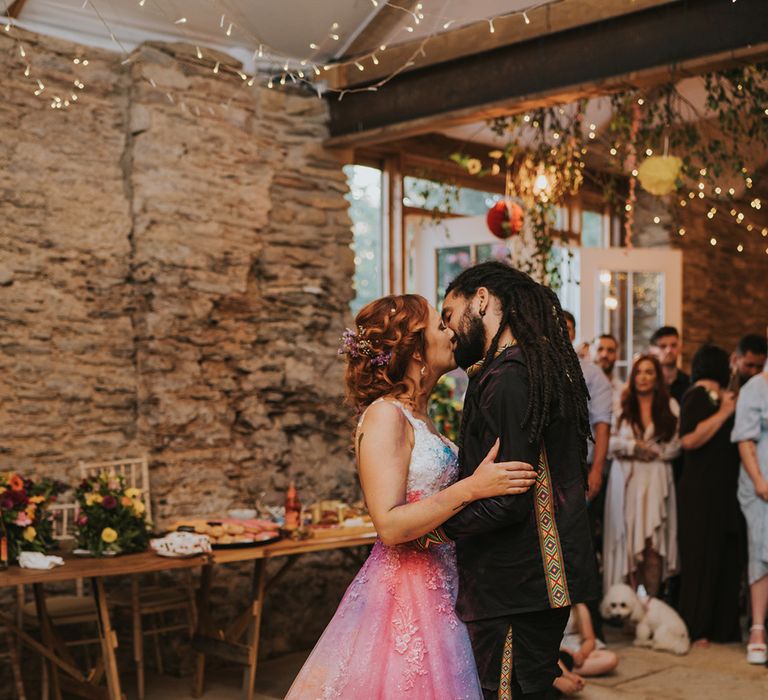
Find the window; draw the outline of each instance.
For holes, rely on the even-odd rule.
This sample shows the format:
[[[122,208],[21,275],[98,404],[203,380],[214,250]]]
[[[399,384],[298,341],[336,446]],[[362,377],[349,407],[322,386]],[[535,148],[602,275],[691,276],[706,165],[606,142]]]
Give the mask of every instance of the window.
[[[454,187],[430,180],[416,177],[405,176],[403,182],[403,203],[406,208],[423,209],[429,211],[437,210],[441,212],[465,216],[484,215],[491,206],[502,198],[500,194],[487,192],[461,187]]]
[[[581,224],[581,247],[600,248],[606,246],[605,235],[605,216],[603,212],[586,209],[582,211]]]
[[[356,294],[350,305],[353,314],[357,313],[364,305],[383,295],[383,275],[382,186],[382,171],[376,168],[358,165],[348,165],[343,168],[348,180],[349,192],[346,197],[350,203],[349,214],[353,224],[353,239],[352,248],[355,254],[355,273],[353,283]]]

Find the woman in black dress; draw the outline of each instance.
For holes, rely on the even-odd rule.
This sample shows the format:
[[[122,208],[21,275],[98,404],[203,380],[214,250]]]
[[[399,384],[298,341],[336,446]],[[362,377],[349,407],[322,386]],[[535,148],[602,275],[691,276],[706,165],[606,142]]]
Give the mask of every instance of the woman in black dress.
[[[737,499],[737,484],[740,464],[737,446],[731,443],[730,436],[734,420],[735,398],[732,392],[726,390],[730,372],[728,354],[715,345],[703,345],[694,357],[692,367],[692,385],[683,397],[680,418],[680,436],[684,454],[684,467],[678,490],[679,505],[678,532],[681,570],[679,611],[686,623],[696,646],[707,646],[709,641],[728,642],[740,640],[739,615],[739,589],[745,558],[745,534],[743,518]]]

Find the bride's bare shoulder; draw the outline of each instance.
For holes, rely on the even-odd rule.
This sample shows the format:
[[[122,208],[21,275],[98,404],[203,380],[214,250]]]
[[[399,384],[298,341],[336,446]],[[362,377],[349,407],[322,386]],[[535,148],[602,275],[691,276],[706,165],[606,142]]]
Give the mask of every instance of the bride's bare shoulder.
[[[360,422],[360,427],[374,428],[382,430],[402,430],[409,424],[399,404],[393,400],[385,399],[381,399],[372,403],[365,411]]]

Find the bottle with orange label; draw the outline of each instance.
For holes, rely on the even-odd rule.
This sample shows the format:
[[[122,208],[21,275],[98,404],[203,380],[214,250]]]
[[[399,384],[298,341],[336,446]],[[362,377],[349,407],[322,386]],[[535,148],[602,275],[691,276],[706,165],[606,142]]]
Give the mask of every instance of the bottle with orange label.
[[[4,523],[0,519],[0,571],[7,569],[9,564],[8,543],[6,528]]]
[[[294,482],[291,482],[286,492],[285,509],[285,514],[284,529],[292,531],[298,530],[301,524],[301,505]]]

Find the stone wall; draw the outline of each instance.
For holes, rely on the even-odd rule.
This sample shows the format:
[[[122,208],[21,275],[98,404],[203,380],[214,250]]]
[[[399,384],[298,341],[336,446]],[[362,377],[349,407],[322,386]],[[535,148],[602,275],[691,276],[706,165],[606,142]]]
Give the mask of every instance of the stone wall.
[[[765,334],[768,321],[768,237],[762,236],[762,228],[768,226],[768,216],[765,211],[752,209],[748,203],[760,193],[747,189],[740,201],[735,204],[736,210],[745,213],[746,220],[755,224],[751,232],[743,225],[738,225],[730,214],[718,214],[711,220],[706,217],[709,206],[697,198],[688,202],[687,207],[680,207],[677,198],[662,199],[640,191],[635,212],[634,242],[639,248],[659,245],[679,247],[683,252],[683,364],[687,369],[696,350],[704,343],[713,342],[731,352],[741,337],[748,333]],[[713,246],[709,240],[714,237],[718,244]],[[739,244],[743,245],[743,252],[736,250]],[[654,217],[659,217],[659,224],[654,222]],[[684,236],[678,235],[682,227]]]
[[[354,268],[344,175],[336,158],[321,145],[326,133],[326,105],[312,94],[247,86],[239,77],[174,60],[190,50],[183,46],[143,45],[126,65],[117,55],[14,30],[24,43],[33,72],[52,94],[55,84],[72,84],[73,56],[88,55],[89,67],[77,69],[86,87],[68,109],[50,109],[50,98],[35,97],[12,37],[0,31],[0,71],[4,77],[0,115],[6,136],[0,145],[0,467],[53,475],[76,483],[76,461],[148,453],[156,521],[161,526],[175,516],[216,512],[262,500],[279,504],[289,480],[294,478],[306,503],[321,497],[359,498],[350,451],[350,415],[342,404],[342,365],[335,354],[341,328],[347,326]],[[297,564],[284,579],[264,621],[262,652],[310,646],[332,613],[354,571],[339,557],[319,555]],[[223,598],[245,601],[248,572],[236,568],[222,576],[217,589]]]

